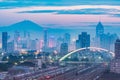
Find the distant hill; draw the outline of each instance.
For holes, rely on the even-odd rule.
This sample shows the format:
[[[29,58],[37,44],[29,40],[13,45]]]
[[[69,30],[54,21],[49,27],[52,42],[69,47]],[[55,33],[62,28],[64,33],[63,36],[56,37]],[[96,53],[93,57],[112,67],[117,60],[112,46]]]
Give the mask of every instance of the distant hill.
[[[30,33],[31,37],[35,38],[33,37],[38,37],[39,38],[43,36],[44,35],[44,31],[42,31],[46,28],[40,26],[40,25],[37,24],[32,21],[28,20],[24,20],[24,21],[19,22],[11,25],[9,26],[0,27],[0,36],[1,38],[1,33],[5,31],[9,33],[10,34],[15,32],[13,31],[17,31],[21,33],[26,32],[30,32],[31,34]],[[47,27],[48,31],[48,34],[51,35],[57,36],[62,34],[66,32],[70,32],[68,30],[64,29],[49,28],[48,28]]]
[[[5,27],[0,27],[0,31],[42,31],[43,29],[43,27],[42,27],[37,24],[33,22],[28,20],[24,20],[24,21],[19,22],[9,26]]]

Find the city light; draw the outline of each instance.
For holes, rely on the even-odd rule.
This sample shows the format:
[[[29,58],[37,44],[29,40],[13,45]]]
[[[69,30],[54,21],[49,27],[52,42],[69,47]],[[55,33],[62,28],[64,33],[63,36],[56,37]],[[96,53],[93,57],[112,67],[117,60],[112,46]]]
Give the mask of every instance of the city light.
[[[0,0],[0,80],[120,80],[120,0]]]

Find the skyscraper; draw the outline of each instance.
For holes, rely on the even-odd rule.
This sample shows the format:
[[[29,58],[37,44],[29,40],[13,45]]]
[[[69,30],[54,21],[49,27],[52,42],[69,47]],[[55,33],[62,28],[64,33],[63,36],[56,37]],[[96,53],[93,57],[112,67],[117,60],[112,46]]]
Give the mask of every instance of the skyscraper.
[[[87,32],[82,32],[81,36],[80,34],[77,41],[76,39],[76,48],[78,49],[79,48],[90,47],[90,36],[91,35],[87,34]]]
[[[20,38],[20,32],[16,31],[14,33],[14,39],[15,43],[19,43],[18,42]]]
[[[16,31],[14,33],[14,44],[15,48],[14,46],[15,50],[19,50],[19,46],[18,42],[20,41],[20,32]]]
[[[120,40],[118,38],[115,43],[115,58],[120,58]]]
[[[101,39],[102,41],[101,36],[105,35],[104,34],[104,28],[101,22],[99,22],[96,27],[96,35],[94,41],[94,47],[101,47]]]
[[[66,43],[62,43],[60,49],[60,55],[63,56],[68,53],[68,44]]]
[[[10,41],[12,42],[8,42],[7,47],[7,52],[11,53],[14,52],[14,41]]]
[[[47,29],[45,29],[44,32],[44,49],[45,51],[48,46],[48,40],[47,33]]]
[[[96,37],[100,37],[103,33],[104,35],[104,28],[101,22],[99,22],[96,27]]]
[[[110,50],[111,40],[111,36],[108,32],[108,34],[102,34],[100,38],[100,47],[105,49]]]
[[[70,41],[71,37],[69,33],[65,33],[64,36],[64,43],[68,43],[66,44],[70,45]]]
[[[37,44],[36,40],[31,40],[31,45],[30,49],[33,50],[37,50]]]
[[[62,37],[58,37],[56,43],[56,48],[59,53],[60,51],[60,47],[61,45],[64,41]]]
[[[115,60],[114,58],[111,62],[110,69],[111,72],[118,73],[120,74],[120,39],[117,39],[115,43]]]
[[[8,34],[7,32],[2,32],[2,50],[6,52],[7,50],[7,46]]]
[[[54,36],[50,36],[49,39],[49,48],[51,48],[55,47],[56,44],[54,43],[56,43],[55,38]]]

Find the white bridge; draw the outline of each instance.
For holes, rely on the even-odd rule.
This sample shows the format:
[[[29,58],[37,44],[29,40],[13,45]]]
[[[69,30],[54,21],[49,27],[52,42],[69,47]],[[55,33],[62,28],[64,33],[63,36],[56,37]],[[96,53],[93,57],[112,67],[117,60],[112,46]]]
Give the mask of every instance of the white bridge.
[[[71,62],[74,63],[72,62],[77,63],[79,62],[80,63],[88,63],[88,62],[92,63],[96,62],[99,63],[104,62],[108,62],[112,60],[114,58],[115,54],[112,52],[111,52],[108,50],[100,48],[92,47],[87,47],[85,48],[81,48],[73,51],[67,54],[61,58],[60,57],[59,62],[69,62],[67,63]]]

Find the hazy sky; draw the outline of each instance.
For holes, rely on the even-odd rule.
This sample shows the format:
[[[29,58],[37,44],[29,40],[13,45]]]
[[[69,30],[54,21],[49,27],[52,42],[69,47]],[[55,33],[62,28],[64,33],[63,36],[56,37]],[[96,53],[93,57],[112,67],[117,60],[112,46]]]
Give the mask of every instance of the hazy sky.
[[[44,27],[58,27],[62,26],[66,27],[70,27],[77,26],[75,27],[84,26],[88,26],[97,24],[98,21],[102,21],[104,25],[111,26],[120,26],[120,0],[0,0],[0,26],[5,26],[10,25],[17,22],[24,20],[31,20],[43,26]]]

